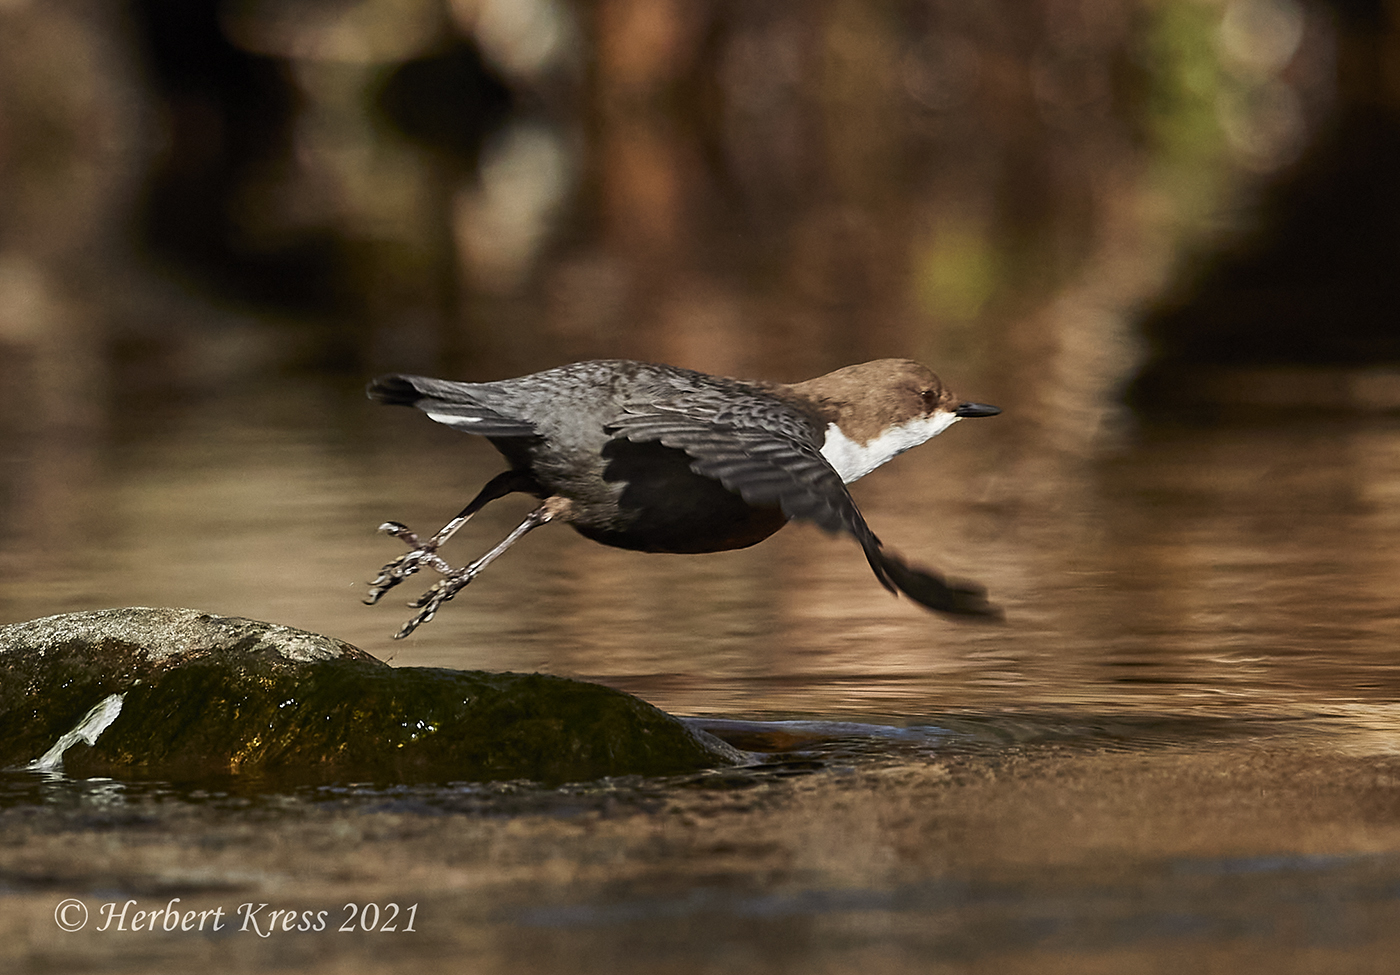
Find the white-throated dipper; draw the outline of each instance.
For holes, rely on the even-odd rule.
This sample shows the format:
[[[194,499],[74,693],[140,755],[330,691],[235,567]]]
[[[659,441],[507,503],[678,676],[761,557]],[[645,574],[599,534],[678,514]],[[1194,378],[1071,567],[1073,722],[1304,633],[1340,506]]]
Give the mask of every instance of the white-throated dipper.
[[[425,565],[445,576],[409,606],[422,609],[395,636],[406,637],[524,534],[550,521],[565,521],[586,537],[608,545],[647,552],[700,553],[736,549],[758,543],[792,519],[809,520],[829,532],[854,535],[881,584],[937,611],[968,616],[999,617],[977,584],[950,582],[884,551],[844,486],[965,418],[997,415],[998,407],[958,401],[931,371],[912,360],[884,359],[847,367],[795,385],[742,381],[665,365],[622,360],[584,361],[509,380],[470,384],[406,375],[385,375],[370,382],[367,395],[381,403],[416,407],[441,424],[489,438],[511,467],[490,481],[458,515],[426,542],[397,521],[379,527],[411,545],[411,550],[383,567],[364,600],[368,605]],[[465,568],[454,568],[438,556],[438,548],[487,503],[517,491],[543,500],[501,543]]]

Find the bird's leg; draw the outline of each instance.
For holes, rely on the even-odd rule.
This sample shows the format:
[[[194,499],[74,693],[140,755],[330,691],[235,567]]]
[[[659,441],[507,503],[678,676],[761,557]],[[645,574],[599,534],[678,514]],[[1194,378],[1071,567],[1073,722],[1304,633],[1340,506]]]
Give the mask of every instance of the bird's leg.
[[[437,549],[449,539],[476,513],[492,501],[516,491],[528,491],[534,488],[534,481],[524,472],[512,470],[498,475],[488,482],[464,509],[428,540],[421,542],[416,534],[403,524],[391,521],[381,524],[378,530],[401,539],[410,546],[410,551],[383,566],[371,584],[363,603],[373,605],[388,591],[425,566],[433,568],[447,576],[458,571],[437,555]]]
[[[570,502],[566,498],[552,496],[532,512],[499,544],[465,568],[451,570],[425,593],[407,605],[414,608],[422,608],[420,612],[406,623],[395,635],[395,639],[402,639],[414,631],[418,626],[431,620],[443,603],[451,599],[483,570],[521,538],[536,528],[567,515]]]

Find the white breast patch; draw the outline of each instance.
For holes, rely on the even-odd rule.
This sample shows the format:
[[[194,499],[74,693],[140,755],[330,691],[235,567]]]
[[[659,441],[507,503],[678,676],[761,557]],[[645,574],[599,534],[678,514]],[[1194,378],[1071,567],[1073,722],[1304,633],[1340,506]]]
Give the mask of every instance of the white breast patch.
[[[834,422],[828,425],[821,453],[847,484],[864,476],[903,452],[925,442],[946,429],[960,418],[951,412],[939,411],[929,416],[916,418],[904,424],[890,428],[868,442],[860,443],[846,437]]]

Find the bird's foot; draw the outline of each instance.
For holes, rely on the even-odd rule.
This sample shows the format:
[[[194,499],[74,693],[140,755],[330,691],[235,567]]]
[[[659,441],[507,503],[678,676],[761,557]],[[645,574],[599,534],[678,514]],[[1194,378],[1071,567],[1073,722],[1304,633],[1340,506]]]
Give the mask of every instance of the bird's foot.
[[[455,568],[439,557],[435,551],[475,512],[472,505],[429,540],[422,542],[405,526],[396,522],[386,522],[379,529],[403,540],[412,547],[411,551],[385,566],[372,584],[364,603],[375,604],[383,594],[426,565],[445,576],[408,606],[422,610],[395,634],[395,639],[402,639],[433,618],[442,604],[451,599],[486,567],[526,534],[536,528],[568,513],[570,501],[554,495],[533,511],[498,545],[464,568]]]
[[[417,627],[432,620],[443,603],[452,599],[455,595],[476,577],[475,565],[463,569],[455,570],[437,582],[427,591],[407,604],[411,607],[420,609],[419,613],[406,622],[395,635],[394,639],[403,639],[413,632]]]
[[[437,536],[421,543],[418,536],[403,524],[390,521],[380,525],[378,530],[402,540],[410,546],[410,550],[382,567],[370,586],[363,603],[373,606],[387,592],[424,567],[432,568],[450,577],[458,571],[436,554],[441,541]]]

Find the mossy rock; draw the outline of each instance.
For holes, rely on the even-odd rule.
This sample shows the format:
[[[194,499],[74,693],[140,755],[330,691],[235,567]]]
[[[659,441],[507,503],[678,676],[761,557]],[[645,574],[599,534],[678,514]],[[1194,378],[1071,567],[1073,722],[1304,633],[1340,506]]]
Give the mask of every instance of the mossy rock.
[[[75,776],[150,777],[187,781],[230,775],[286,783],[529,780],[550,784],[629,774],[667,775],[732,764],[743,758],[736,750],[631,695],[595,684],[538,674],[469,672],[435,668],[394,668],[339,640],[282,626],[179,609],[129,608],[56,616],[0,628],[0,767],[26,767],[40,760]]]

